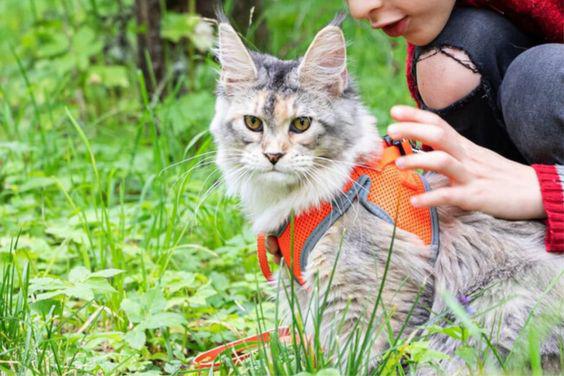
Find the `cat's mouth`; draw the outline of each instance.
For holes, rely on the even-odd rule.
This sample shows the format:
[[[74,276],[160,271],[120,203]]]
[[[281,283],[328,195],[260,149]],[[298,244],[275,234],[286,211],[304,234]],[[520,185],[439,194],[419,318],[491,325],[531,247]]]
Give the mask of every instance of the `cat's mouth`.
[[[272,169],[262,172],[262,176],[263,175],[267,177],[276,176],[287,176],[289,175],[288,172],[277,169],[273,167]]]
[[[264,171],[260,174],[262,179],[267,181],[271,183],[279,184],[283,184],[287,185],[296,183],[298,180],[296,174],[278,169],[273,166],[272,170]]]

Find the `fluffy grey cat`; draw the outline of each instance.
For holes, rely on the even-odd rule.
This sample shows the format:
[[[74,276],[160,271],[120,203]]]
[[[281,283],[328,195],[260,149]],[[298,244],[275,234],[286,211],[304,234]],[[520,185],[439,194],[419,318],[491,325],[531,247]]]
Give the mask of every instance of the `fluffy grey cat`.
[[[273,233],[292,215],[338,196],[354,164],[379,154],[381,146],[374,119],[360,101],[347,72],[345,39],[338,23],[332,23],[317,34],[303,58],[287,61],[247,50],[233,28],[226,21],[219,24],[219,57],[221,68],[215,113],[211,128],[218,149],[217,162],[225,178],[229,192],[239,197],[256,233]],[[546,368],[557,364],[564,333],[564,280],[559,278],[564,268],[564,257],[546,253],[543,242],[544,225],[535,221],[503,221],[481,213],[463,211],[453,207],[439,207],[438,212],[440,227],[440,248],[426,245],[414,234],[396,228],[388,275],[384,285],[382,300],[391,330],[396,334],[407,320],[403,335],[409,336],[447,311],[444,296],[463,297],[463,303],[488,335],[501,357],[528,345],[527,332],[535,321],[540,338],[540,352]],[[355,328],[365,331],[380,285],[395,227],[371,214],[357,201],[327,232],[312,250],[305,269],[305,288],[300,287],[297,292],[302,308],[318,305],[314,286],[323,291],[328,288],[327,307],[323,314],[320,337],[326,346],[344,346]],[[451,355],[438,365],[446,372],[463,372],[463,361],[454,353],[462,342],[442,334],[433,334],[429,338],[431,348]],[[389,346],[388,333],[384,330],[375,334],[369,351],[375,365],[379,355]],[[434,188],[444,184],[445,179],[436,175],[429,180]],[[311,334],[313,321],[308,318],[306,330]],[[335,272],[330,287],[329,282],[334,264]],[[421,373],[437,371],[420,369]],[[411,315],[410,309],[418,301]]]

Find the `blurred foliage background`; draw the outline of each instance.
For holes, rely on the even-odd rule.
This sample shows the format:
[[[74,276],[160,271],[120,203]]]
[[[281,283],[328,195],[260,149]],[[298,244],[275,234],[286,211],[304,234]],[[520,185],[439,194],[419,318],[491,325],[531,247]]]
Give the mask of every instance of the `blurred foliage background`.
[[[197,352],[256,331],[256,304],[266,298],[265,286],[257,271],[253,239],[235,200],[226,196],[213,161],[213,146],[207,129],[214,112],[214,88],[218,67],[212,52],[215,35],[211,0],[1,0],[0,5],[0,374],[174,374],[184,372]],[[224,9],[249,46],[288,60],[304,53],[314,34],[345,7],[341,0],[225,0]],[[410,103],[404,77],[405,45],[348,18],[343,27],[349,43],[350,68],[364,99],[383,127],[390,121],[387,112],[394,103]],[[265,316],[271,317],[272,303],[264,302]]]

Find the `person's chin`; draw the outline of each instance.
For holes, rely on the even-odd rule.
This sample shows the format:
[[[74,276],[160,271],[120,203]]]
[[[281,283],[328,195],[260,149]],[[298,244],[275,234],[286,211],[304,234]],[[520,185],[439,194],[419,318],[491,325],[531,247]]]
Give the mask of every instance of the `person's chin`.
[[[406,32],[403,36],[407,42],[413,45],[418,46],[427,46],[430,42],[434,40],[437,35],[432,35],[423,31],[419,30],[416,25],[412,25],[412,27],[406,31]]]

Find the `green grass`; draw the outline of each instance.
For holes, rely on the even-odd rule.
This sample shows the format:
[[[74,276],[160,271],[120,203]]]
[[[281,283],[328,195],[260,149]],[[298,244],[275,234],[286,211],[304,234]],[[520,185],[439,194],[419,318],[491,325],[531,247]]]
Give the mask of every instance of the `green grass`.
[[[135,64],[134,44],[136,27],[131,13],[133,0],[3,0],[0,4],[0,374],[12,375],[123,374],[180,374],[188,371],[197,352],[276,326],[277,305],[268,299],[268,288],[258,273],[253,237],[234,199],[226,197],[217,169],[213,166],[214,148],[207,129],[214,111],[214,86],[217,66],[210,53],[200,53],[185,44],[167,46],[167,70],[179,67],[164,83],[165,96],[151,97]],[[318,340],[306,347],[303,332],[303,318],[295,308],[293,324],[294,341],[288,346],[275,340],[241,366],[224,365],[220,374],[338,374],[338,366],[350,374],[368,370],[366,348],[386,320],[381,308],[376,304],[370,333],[357,333],[351,340],[351,359],[322,349]],[[410,103],[403,73],[404,45],[349,19],[343,27],[349,42],[350,69],[370,110],[378,117],[381,130],[389,121],[388,109],[396,103]],[[270,30],[268,51],[286,59],[302,55],[315,33],[343,7],[340,1],[309,0],[284,1],[266,0],[264,11],[244,34],[254,46],[256,23],[265,23]],[[390,338],[391,346],[377,370],[385,374],[404,373],[402,363],[409,368],[441,356],[426,349],[425,337],[408,339]],[[467,348],[470,369],[478,371],[491,352]],[[470,336],[467,328],[451,328],[447,332],[464,340]],[[529,336],[532,354],[540,337],[533,333]],[[118,40],[123,29],[127,47],[120,50]],[[313,314],[318,327],[323,305]],[[119,28],[119,15],[125,18],[125,29]]]

